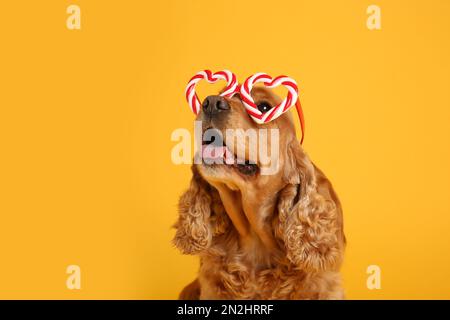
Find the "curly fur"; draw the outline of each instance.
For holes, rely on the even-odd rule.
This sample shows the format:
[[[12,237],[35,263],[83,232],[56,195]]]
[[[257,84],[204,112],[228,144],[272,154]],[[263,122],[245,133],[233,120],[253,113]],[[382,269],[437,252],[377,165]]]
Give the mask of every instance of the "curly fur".
[[[179,203],[179,218],[176,224],[176,233],[173,243],[185,254],[193,254],[200,257],[200,266],[198,278],[184,289],[180,295],[181,299],[343,299],[344,295],[339,270],[343,257],[345,243],[341,205],[330,183],[323,173],[309,160],[297,140],[291,139],[286,145],[281,177],[278,181],[276,177],[264,185],[268,188],[273,188],[273,196],[254,200],[242,188],[234,203],[227,203],[221,195],[216,185],[203,177],[196,165],[192,166],[193,176],[189,189],[181,196]],[[236,205],[236,201],[241,201],[240,207],[259,206],[254,224],[250,221],[248,229],[237,227],[225,208]],[[264,233],[260,230],[266,230],[269,238],[273,238],[274,247],[270,246],[259,236]],[[286,135],[292,135],[292,131],[287,131]]]

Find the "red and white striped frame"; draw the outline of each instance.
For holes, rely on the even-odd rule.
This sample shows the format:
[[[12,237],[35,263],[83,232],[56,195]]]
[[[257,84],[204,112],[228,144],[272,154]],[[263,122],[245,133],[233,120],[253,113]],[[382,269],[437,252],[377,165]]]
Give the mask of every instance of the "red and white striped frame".
[[[240,88],[240,92],[241,98],[246,109],[250,116],[259,124],[268,122],[275,119],[290,109],[294,105],[296,104],[298,97],[298,90],[297,83],[292,78],[285,76],[278,76],[274,78],[265,73],[257,73],[249,77],[248,77]],[[269,88],[273,88],[282,85],[286,87],[288,91],[286,98],[281,103],[264,113],[259,110],[251,95],[251,91],[255,83],[262,83]]]
[[[237,92],[237,88],[238,84],[235,74],[227,70],[223,70],[213,73],[209,70],[204,70],[199,72],[189,80],[185,93],[186,99],[192,111],[197,115],[201,108],[201,104],[199,99],[196,93],[195,88],[198,82],[204,79],[210,83],[214,83],[220,80],[224,80],[228,83],[225,89],[221,94],[221,96],[230,97]]]

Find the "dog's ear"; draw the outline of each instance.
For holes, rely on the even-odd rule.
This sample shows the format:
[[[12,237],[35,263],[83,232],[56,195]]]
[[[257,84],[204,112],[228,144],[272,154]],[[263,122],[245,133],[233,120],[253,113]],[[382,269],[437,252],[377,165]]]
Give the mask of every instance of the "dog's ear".
[[[304,270],[312,271],[331,270],[337,269],[341,264],[345,242],[343,231],[342,213],[339,201],[326,177],[315,167],[304,152],[297,141],[293,141],[289,144],[285,167],[284,178],[287,184],[280,194],[278,200],[278,215],[274,220],[274,228],[276,237],[282,241],[286,249],[287,257],[290,261]]]
[[[213,236],[224,233],[229,225],[229,221],[226,215],[218,193],[199,174],[195,166],[192,167],[193,174],[189,188],[180,198],[178,205],[179,216],[178,220],[174,226],[176,229],[176,233],[172,243],[184,254],[197,254],[205,250],[210,247]]]

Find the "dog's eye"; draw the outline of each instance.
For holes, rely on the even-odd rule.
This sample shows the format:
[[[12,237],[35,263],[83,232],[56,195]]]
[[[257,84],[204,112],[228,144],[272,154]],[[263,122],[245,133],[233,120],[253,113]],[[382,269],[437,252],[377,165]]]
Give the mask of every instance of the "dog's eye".
[[[262,102],[257,105],[259,111],[263,113],[267,112],[268,111],[272,108],[267,102]]]

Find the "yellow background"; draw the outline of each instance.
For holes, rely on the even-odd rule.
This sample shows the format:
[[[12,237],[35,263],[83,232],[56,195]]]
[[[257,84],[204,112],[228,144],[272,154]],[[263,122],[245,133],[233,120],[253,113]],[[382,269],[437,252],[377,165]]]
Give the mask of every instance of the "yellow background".
[[[170,152],[175,143],[169,139],[173,130],[184,127],[192,130],[193,117],[184,99],[185,84],[194,73],[204,68],[233,70],[240,79],[263,70],[273,75],[288,74],[299,82],[307,126],[305,149],[332,181],[343,203],[348,246],[343,273],[348,298],[388,299],[397,298],[450,298],[450,95],[450,1],[377,0],[315,1],[210,1],[2,1],[0,13],[0,260],[0,298],[175,298],[183,286],[196,276],[197,258],[181,255],[170,244],[174,232],[170,227],[177,217],[176,200],[191,180],[189,166],[171,164]],[[382,31],[371,31],[366,28],[366,8],[375,2],[382,9]],[[382,273],[382,289],[370,291],[366,286],[366,267],[372,264],[380,265]],[[82,290],[66,289],[66,267],[70,264],[80,265],[82,274]],[[81,7],[81,30],[67,30],[66,25],[66,7],[73,2]]]

